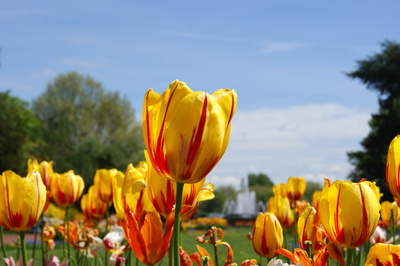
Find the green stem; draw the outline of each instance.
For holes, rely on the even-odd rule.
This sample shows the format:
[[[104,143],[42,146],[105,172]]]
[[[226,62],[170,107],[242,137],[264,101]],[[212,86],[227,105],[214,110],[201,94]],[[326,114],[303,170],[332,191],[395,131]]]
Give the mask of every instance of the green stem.
[[[3,226],[0,225],[0,240],[2,249],[3,257],[6,258],[7,256],[7,254],[5,248],[3,236],[4,229]]]
[[[173,234],[174,244],[173,248],[174,256],[174,265],[176,266],[180,266],[179,248],[180,228],[180,212],[182,203],[182,199],[184,183],[176,183],[176,197],[174,227]]]
[[[284,236],[284,248],[287,249],[288,249],[287,238],[287,231],[286,227],[283,228]]]
[[[25,235],[25,231],[21,231],[20,234],[20,240],[22,253],[22,257],[23,265],[26,266],[27,266],[27,257],[26,250]]]
[[[390,222],[391,228],[391,232],[393,240],[393,245],[395,245],[396,240],[395,236],[396,238],[395,227],[394,216],[394,212],[392,208],[391,210]]]
[[[63,246],[63,259],[67,258],[66,257],[66,253],[67,237],[67,228],[68,224],[67,220],[67,216],[65,213],[64,220],[64,229]]]
[[[37,232],[38,234],[37,226],[35,229],[34,236],[34,240],[32,254],[32,259],[35,260],[36,250]]]
[[[353,263],[353,257],[355,249],[353,248],[347,248],[347,255],[346,264],[347,266],[351,266],[353,265],[352,261]]]
[[[217,239],[217,228],[215,227],[213,227],[214,230],[213,231],[214,245],[213,243],[214,248],[214,252],[215,262],[214,261],[215,266],[218,266],[218,254]]]
[[[107,233],[108,231],[108,226],[109,210],[109,206],[107,206],[105,218],[105,229],[103,238]],[[108,259],[108,255],[109,255],[106,249],[103,250],[105,250],[104,259],[106,260],[104,260],[107,265]]]
[[[47,256],[45,247],[44,234],[44,222],[43,213],[40,217],[40,221],[41,235],[41,247],[42,259],[43,265],[45,265],[47,260]]]
[[[69,216],[69,207],[67,207],[66,210],[66,223],[67,229],[66,227],[67,231],[67,255],[69,260],[71,260],[70,243],[70,232],[69,219],[70,221]]]

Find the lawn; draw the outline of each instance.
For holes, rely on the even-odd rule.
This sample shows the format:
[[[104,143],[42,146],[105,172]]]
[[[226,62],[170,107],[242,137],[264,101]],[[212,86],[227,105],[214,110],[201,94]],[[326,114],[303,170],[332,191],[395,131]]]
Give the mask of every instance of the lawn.
[[[224,231],[224,236],[223,241],[229,243],[233,250],[234,256],[234,260],[239,266],[243,260],[250,259],[260,259],[258,255],[254,252],[251,241],[247,237],[247,233],[252,231],[252,227],[227,227]],[[197,251],[195,246],[200,244],[196,241],[196,237],[203,235],[206,231],[195,231],[191,230],[191,231],[182,232],[182,241],[184,249],[190,254]],[[97,253],[98,260],[93,259],[89,259],[83,262],[81,261],[80,265],[99,265],[109,265],[104,263],[106,255],[103,249]],[[49,255],[55,255],[63,261],[63,243],[57,243],[55,249],[49,252]],[[219,265],[223,266],[226,256],[226,248],[222,245],[218,246],[219,256]],[[6,249],[8,256],[17,257],[17,248],[6,244]],[[40,258],[40,246],[36,246],[35,265],[42,265]],[[202,244],[201,246],[207,249],[210,254],[214,256],[213,247],[209,244]],[[28,259],[32,257],[33,248],[33,244],[28,244],[27,249]],[[159,263],[163,266],[168,266],[168,258],[166,257]],[[290,250],[293,250],[293,235],[289,235]],[[72,251],[74,262],[76,261],[76,255],[80,252]],[[331,260],[329,265],[335,266],[339,264]],[[134,256],[131,263],[126,265],[136,265]],[[261,265],[266,265],[267,261],[264,257]],[[145,265],[139,262],[137,265]],[[75,265],[74,263],[70,263],[70,265]],[[285,260],[285,258],[280,257],[281,259]],[[107,254],[107,258],[109,258],[109,254]]]
[[[252,231],[252,227],[229,227],[224,230],[225,235],[224,236],[223,241],[228,242],[231,246],[234,252],[234,262],[240,263],[244,260],[252,258],[258,259],[260,257],[254,252],[251,241],[247,239],[247,233]],[[196,237],[205,233],[205,231],[192,231],[182,232],[182,241],[184,249],[190,254],[197,251],[196,249],[196,245],[201,245],[196,241]],[[49,252],[49,256],[54,254],[62,260],[63,254],[63,243],[57,243],[55,249]],[[226,248],[221,245],[218,248],[220,265],[223,265],[226,257]],[[6,245],[7,256],[17,257],[17,247]],[[42,265],[40,258],[40,246],[37,246],[35,253],[35,265]],[[33,251],[33,244],[28,243],[27,248],[28,259],[32,257]],[[203,247],[207,249],[213,257],[214,253],[211,244],[202,244]],[[105,255],[103,249],[97,253],[100,259],[104,262]],[[81,265],[95,265],[94,259],[81,263]],[[168,265],[168,260],[166,256],[161,264],[164,265]],[[109,265],[101,262],[97,261],[97,265]],[[72,252],[74,259],[75,257],[75,251]],[[132,266],[136,264],[132,262]]]

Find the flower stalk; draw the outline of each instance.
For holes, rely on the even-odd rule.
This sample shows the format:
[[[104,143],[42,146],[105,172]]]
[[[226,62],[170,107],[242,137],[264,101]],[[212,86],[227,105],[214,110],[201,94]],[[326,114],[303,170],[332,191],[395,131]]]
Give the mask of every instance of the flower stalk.
[[[7,255],[4,244],[3,234],[4,230],[3,226],[0,225],[0,240],[3,256],[5,259],[7,256]]]
[[[27,266],[27,257],[26,248],[25,235],[25,231],[20,231],[20,238],[21,248],[22,256],[23,266]]]
[[[174,264],[175,266],[179,266],[180,264],[179,246],[180,232],[180,213],[182,202],[182,198],[184,183],[176,183],[177,187],[176,188],[176,196],[175,215],[174,224],[173,237],[174,241],[173,242],[173,251],[174,257],[173,255]]]

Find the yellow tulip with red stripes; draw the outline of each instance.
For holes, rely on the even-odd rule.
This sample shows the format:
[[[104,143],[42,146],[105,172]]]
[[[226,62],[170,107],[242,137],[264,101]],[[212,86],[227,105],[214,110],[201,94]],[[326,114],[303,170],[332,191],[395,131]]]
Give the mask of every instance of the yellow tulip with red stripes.
[[[399,176],[400,170],[400,135],[397,135],[391,142],[389,146],[387,155],[386,164],[386,182],[391,193],[394,197],[400,200],[400,174]]]
[[[82,194],[85,185],[83,179],[80,175],[75,175],[74,171],[71,170],[67,172],[62,174],[55,173],[52,180],[51,185],[51,192],[52,198],[59,207],[68,207],[74,204],[79,199]]]
[[[25,231],[34,226],[42,213],[46,200],[46,188],[38,171],[30,171],[25,179],[21,177],[12,171],[9,170],[2,173],[0,183],[0,191],[3,191],[0,195],[0,223],[6,230],[17,231]]]
[[[283,243],[283,231],[281,226],[278,220],[274,214],[270,212],[260,213],[259,214],[256,219],[253,228],[252,235],[252,242],[255,252],[259,255],[263,257],[272,258],[277,255],[276,250],[281,248]]]
[[[323,226],[329,239],[336,244],[346,248],[353,248],[361,246],[367,241],[376,229],[380,216],[379,192],[375,184],[368,181],[364,181],[356,183],[348,181],[336,181],[332,183],[327,178],[321,194],[319,206],[320,218]]]
[[[206,177],[222,157],[228,145],[230,133],[231,121],[236,109],[237,97],[235,90],[221,89],[211,94],[199,91],[194,93],[184,82],[176,80],[170,84],[168,89],[161,96],[151,89],[145,94],[142,116],[142,125],[144,141],[151,163],[159,174],[173,181],[180,183],[197,183]]]

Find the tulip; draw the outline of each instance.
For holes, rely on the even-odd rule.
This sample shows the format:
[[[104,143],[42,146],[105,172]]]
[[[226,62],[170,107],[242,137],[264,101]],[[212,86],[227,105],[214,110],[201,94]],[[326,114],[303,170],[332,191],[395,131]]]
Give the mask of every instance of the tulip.
[[[166,221],[164,231],[160,216],[156,211],[143,211],[141,214],[139,219],[136,219],[134,213],[129,210],[126,213],[126,220],[122,225],[127,239],[138,260],[147,265],[154,265],[160,261],[164,256],[168,249],[173,230],[173,216],[168,217]]]
[[[283,231],[281,226],[278,220],[274,214],[270,212],[265,213],[260,213],[257,217],[254,224],[253,229],[253,235],[252,242],[255,252],[259,255],[263,257],[272,258],[278,254],[274,251],[281,248],[283,243]]]
[[[126,211],[130,210],[135,214],[137,214],[137,220],[141,214],[142,210],[155,210],[151,203],[148,196],[148,192],[146,188],[146,183],[144,179],[147,171],[147,164],[139,163],[137,167],[135,167],[131,164],[129,164],[124,175],[120,172],[117,173],[114,179],[113,188],[113,201],[116,212],[117,219],[120,221],[124,219]]]
[[[371,245],[375,245],[377,243],[384,243],[386,242],[387,232],[378,225],[374,232],[371,236],[370,241]]]
[[[395,245],[378,243],[371,247],[371,248],[368,253],[365,264],[363,265],[368,266],[374,266],[387,265],[389,266],[400,265],[400,245]]]
[[[211,95],[204,92],[194,92],[183,82],[175,80],[161,96],[151,89],[145,94],[142,116],[142,127],[145,146],[155,171],[169,180],[177,182],[175,214],[173,256],[176,264],[179,259],[179,247],[180,215],[183,187],[183,183],[198,183],[210,172],[222,157],[227,147],[229,141],[231,122],[237,106],[237,96],[235,91],[227,89],[220,89]]]
[[[231,122],[237,103],[236,91],[226,89],[221,89],[210,95],[204,92],[194,92],[183,82],[177,80],[172,82],[167,90],[161,96],[151,89],[145,94],[143,109],[143,133],[145,145],[151,162],[158,173],[163,176],[178,183],[197,183],[206,177],[223,155],[227,147],[229,139]]]
[[[9,170],[2,173],[0,183],[0,191],[3,191],[0,195],[0,223],[6,230],[17,231],[25,231],[34,226],[40,217],[46,201],[46,188],[38,171],[29,172],[26,178],[22,178],[10,170]]]
[[[0,225],[4,227],[7,230],[16,231],[20,231],[20,239],[22,254],[22,259],[23,265],[27,265],[28,261],[26,252],[25,233],[26,230],[34,226],[40,217],[46,202],[46,188],[38,171],[34,170],[29,172],[26,178],[22,178],[10,170],[9,170],[2,173],[0,183],[0,191],[2,191],[0,198]]]
[[[312,197],[311,206],[315,208],[317,211],[318,209],[319,203],[321,195],[321,191],[317,190],[319,191],[314,191],[312,195]]]
[[[94,220],[102,218],[105,214],[108,207],[108,204],[100,199],[98,193],[97,194],[98,189],[94,186],[91,186],[89,189],[87,194],[83,195],[81,200],[80,203],[82,212],[85,216],[86,218],[90,220]]]
[[[287,185],[283,183],[279,183],[278,185],[273,186],[273,188],[272,188],[274,196],[278,196],[287,197]]]
[[[171,181],[159,175],[154,169],[150,163],[146,178],[148,186],[150,199],[155,209],[166,219],[174,209],[176,202],[176,182]],[[181,215],[181,220],[185,221],[191,218],[195,213],[200,201],[209,200],[214,198],[214,187],[211,183],[204,186],[205,178],[199,182],[194,184],[184,184],[183,193]]]
[[[292,203],[293,203],[298,200],[302,197],[305,191],[306,187],[306,183],[303,177],[289,177],[288,181],[287,182],[287,196],[291,202]]]
[[[114,254],[122,254],[126,249],[124,245],[122,245],[122,244],[125,239],[124,235],[124,231],[122,227],[115,225],[113,225],[110,230],[104,237],[102,241],[103,241],[104,248],[109,252]]]
[[[46,187],[47,190],[50,190],[51,185],[51,181],[53,174],[54,176],[53,167],[53,161],[47,162],[48,161],[43,161],[39,164],[37,160],[28,160],[28,172],[33,171],[31,170],[36,169],[40,174],[43,182]]]
[[[279,221],[281,225],[287,228],[286,226],[291,226],[290,221],[294,220],[294,216],[292,211],[291,210],[289,199],[285,197],[279,196],[274,196],[269,199],[267,206],[267,211],[268,211],[274,214],[275,216]]]
[[[382,220],[380,224],[381,226],[386,227],[390,226],[391,222],[391,219],[393,219],[394,224],[397,224],[399,217],[400,214],[399,207],[395,201],[393,202],[385,201],[381,203],[381,220]]]
[[[96,184],[98,191],[99,198],[104,202],[108,203],[112,203],[113,199],[113,181],[118,171],[117,169],[98,169],[95,174],[94,180],[94,184]]]
[[[315,223],[315,219],[317,211],[313,207],[309,206],[304,211],[299,217],[297,227],[298,238],[300,246],[303,250],[308,250],[307,248],[306,241],[312,241],[310,246],[312,254],[315,254],[324,244],[325,234],[322,227],[320,227],[318,223]]]
[[[336,244],[346,248],[352,248],[359,247],[367,241],[373,233],[378,223],[380,207],[377,190],[375,186],[366,181],[355,183],[348,181],[336,181],[333,183],[326,179],[321,195],[319,208],[320,218],[329,239]]]
[[[400,178],[399,174],[400,160],[400,135],[397,135],[391,142],[389,146],[387,155],[386,164],[386,182],[391,193],[395,198],[400,199]]]
[[[333,256],[333,254],[328,253],[328,249],[331,249],[328,247],[324,247],[323,249],[322,247],[314,257],[312,263],[306,251],[298,248],[295,248],[293,252],[290,251],[286,249],[282,248],[276,251],[278,253],[288,258],[289,259],[298,266],[318,266],[327,265],[327,263],[329,259],[329,255]],[[341,265],[345,265],[343,260],[339,260],[340,263],[341,261]],[[327,244],[331,246],[332,243]],[[334,256],[332,257],[336,259],[338,259]]]
[[[61,174],[56,173],[53,178],[51,185],[51,191],[52,197],[56,204],[61,207],[68,207],[75,203],[79,199],[82,194],[84,187],[84,182],[81,176],[74,174],[73,170],[68,171],[68,172]]]

